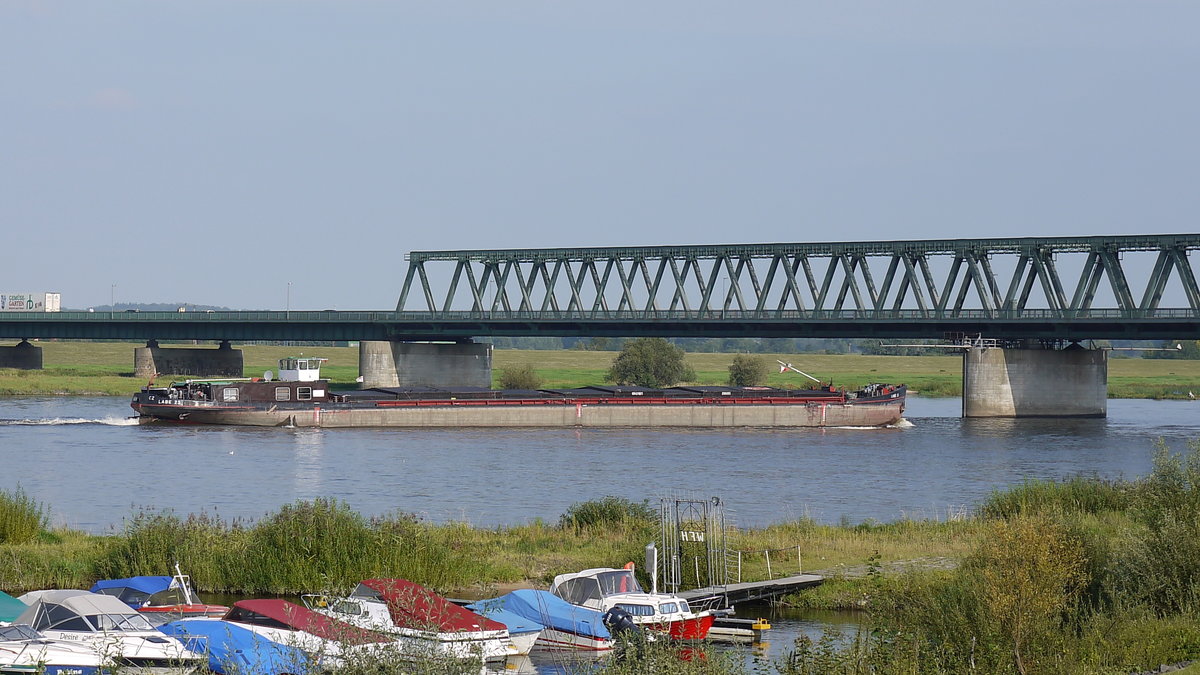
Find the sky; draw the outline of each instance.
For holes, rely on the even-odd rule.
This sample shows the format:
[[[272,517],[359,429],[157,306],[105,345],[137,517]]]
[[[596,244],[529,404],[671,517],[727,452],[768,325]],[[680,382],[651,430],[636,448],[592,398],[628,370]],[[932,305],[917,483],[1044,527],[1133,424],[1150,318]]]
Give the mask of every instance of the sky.
[[[405,252],[416,250],[708,244],[1197,232],[1200,50],[1200,4],[1190,1],[765,1],[658,0],[649,2],[327,0],[79,1],[3,0],[0,11],[0,292],[60,291],[64,308],[119,302],[182,302],[254,309],[391,309],[406,274]]]

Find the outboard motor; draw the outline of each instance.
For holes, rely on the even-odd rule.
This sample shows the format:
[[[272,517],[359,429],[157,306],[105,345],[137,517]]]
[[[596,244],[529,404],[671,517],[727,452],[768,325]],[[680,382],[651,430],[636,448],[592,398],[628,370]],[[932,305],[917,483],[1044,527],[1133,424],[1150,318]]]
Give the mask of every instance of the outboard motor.
[[[602,621],[606,628],[615,636],[621,633],[640,633],[641,629],[633,620],[633,615],[627,611],[617,607],[612,607],[602,614]]]

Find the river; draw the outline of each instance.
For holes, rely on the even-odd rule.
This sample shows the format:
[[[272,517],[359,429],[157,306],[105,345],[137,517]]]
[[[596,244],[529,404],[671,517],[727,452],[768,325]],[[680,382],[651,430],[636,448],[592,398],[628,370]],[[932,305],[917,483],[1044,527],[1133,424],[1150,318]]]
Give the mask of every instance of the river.
[[[1131,478],[1148,473],[1157,438],[1176,451],[1200,436],[1200,401],[1111,400],[1107,419],[963,420],[958,399],[909,398],[906,417],[911,424],[889,429],[719,430],[437,430],[359,429],[341,430],[137,425],[124,398],[88,397],[0,399],[0,489],[20,489],[49,508],[52,522],[96,533],[112,532],[139,509],[214,513],[223,518],[258,518],[296,500],[334,496],[367,516],[396,511],[414,513],[430,521],[461,520],[479,526],[523,523],[538,518],[553,521],[574,503],[613,495],[637,501],[671,495],[723,498],[728,521],[751,527],[803,516],[830,523],[949,517],[967,512],[993,490],[1031,478],[1060,478],[1078,475]],[[746,652],[749,665],[781,655],[799,632],[817,636],[822,628],[845,619],[783,615],[776,617],[765,657]],[[534,659],[531,673],[565,673],[555,660]]]
[[[437,523],[456,519],[480,526],[523,523],[539,517],[552,522],[574,503],[612,495],[639,501],[666,495],[722,497],[728,517],[739,526],[758,526],[804,515],[822,522],[941,518],[968,510],[993,490],[1028,479],[1090,475],[1131,478],[1148,472],[1156,438],[1177,450],[1200,435],[1200,401],[1111,400],[1107,419],[963,420],[959,400],[910,397],[906,417],[913,426],[893,429],[523,430],[299,429],[137,425],[125,399],[102,397],[0,398],[0,489],[20,488],[50,508],[52,522],[95,533],[110,532],[138,509],[170,509],[180,514],[214,511],[223,518],[256,518],[296,500],[335,496],[368,516],[401,510]]]

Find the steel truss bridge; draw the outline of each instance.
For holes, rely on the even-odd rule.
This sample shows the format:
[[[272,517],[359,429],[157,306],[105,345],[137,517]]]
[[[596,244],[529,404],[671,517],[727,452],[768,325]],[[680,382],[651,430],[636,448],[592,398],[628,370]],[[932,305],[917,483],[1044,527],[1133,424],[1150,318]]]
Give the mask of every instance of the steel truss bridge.
[[[931,339],[951,333],[979,334],[1000,339],[1200,339],[1200,294],[1193,266],[1200,244],[1200,234],[598,248],[420,251],[408,255],[409,266],[395,311],[255,312],[0,313],[0,335],[14,338],[294,340],[459,340],[482,336],[863,337]]]

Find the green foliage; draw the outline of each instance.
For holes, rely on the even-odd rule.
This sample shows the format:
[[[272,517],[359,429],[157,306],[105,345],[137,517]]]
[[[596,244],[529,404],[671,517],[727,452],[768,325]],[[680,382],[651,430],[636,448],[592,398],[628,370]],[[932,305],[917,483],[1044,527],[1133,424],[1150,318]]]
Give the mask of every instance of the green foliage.
[[[733,386],[753,386],[762,384],[765,380],[769,371],[766,361],[760,357],[754,357],[742,354],[734,355],[733,360],[729,367],[728,385]]]
[[[1187,452],[1180,454],[1171,453],[1160,440],[1154,457],[1152,474],[1138,483],[1135,515],[1146,529],[1129,541],[1118,571],[1121,589],[1133,602],[1143,604],[1160,616],[1200,610],[1200,441],[1189,442]]]
[[[566,672],[591,673],[595,675],[737,675],[748,672],[742,662],[741,655],[734,651],[719,652],[703,642],[681,642],[668,639],[650,640],[646,633],[640,631],[633,633],[618,633],[615,637],[617,645],[611,657],[599,662],[594,661],[578,669],[570,669]]]
[[[543,379],[530,363],[515,367],[502,370],[499,380],[500,389],[527,390],[536,390],[543,387]]]
[[[635,385],[647,387],[664,387],[695,379],[695,372],[684,362],[684,351],[661,338],[638,338],[627,342],[611,365],[605,380],[623,385]]]
[[[581,530],[599,528],[639,528],[652,527],[657,523],[658,513],[650,507],[648,501],[636,502],[616,496],[607,496],[601,499],[572,504],[559,520],[560,527]]]
[[[0,490],[0,543],[23,543],[34,539],[48,526],[48,516],[42,504],[31,498],[18,486],[14,492]]]
[[[1055,515],[1085,513],[1092,514],[1126,510],[1133,502],[1132,486],[1126,481],[1083,477],[1074,477],[1064,481],[1029,479],[1016,486],[994,491],[978,508],[980,515],[986,519],[1009,518],[1019,515],[1041,513]]]

